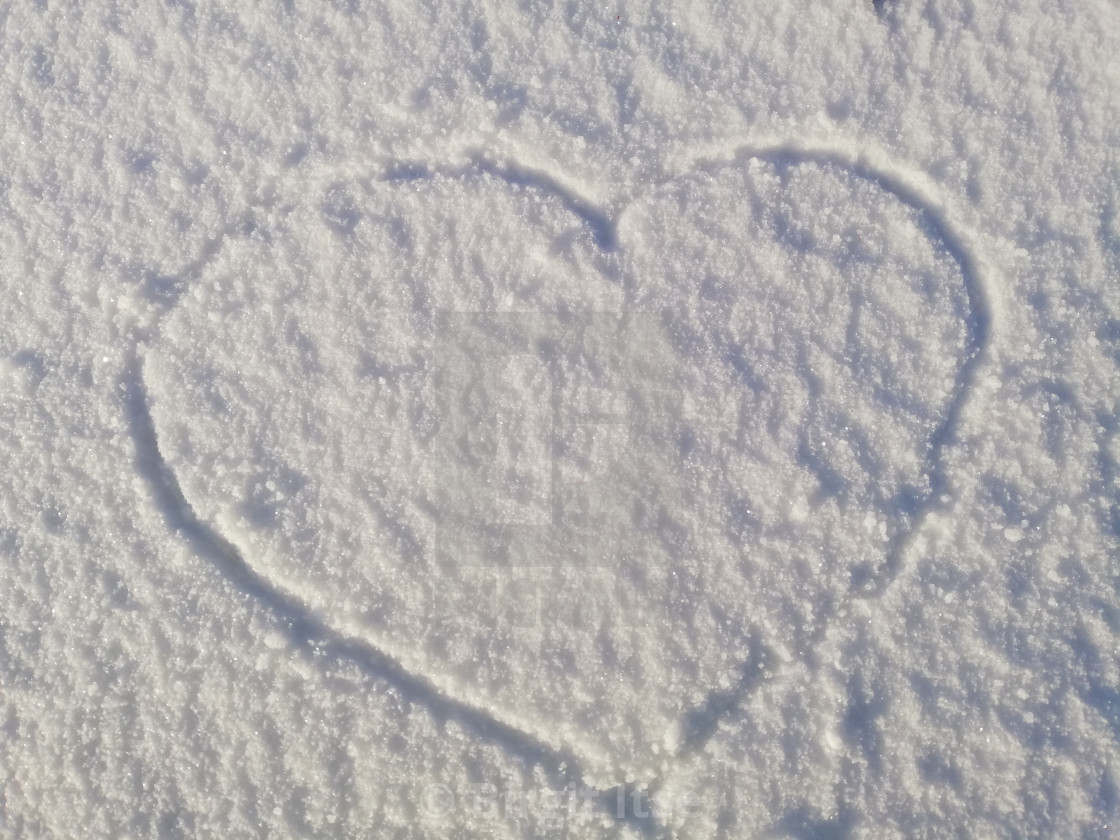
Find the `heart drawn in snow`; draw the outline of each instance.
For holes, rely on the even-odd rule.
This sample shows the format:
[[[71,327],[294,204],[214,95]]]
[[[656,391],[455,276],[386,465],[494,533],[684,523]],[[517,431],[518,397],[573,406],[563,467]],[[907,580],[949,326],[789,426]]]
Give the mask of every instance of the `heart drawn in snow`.
[[[931,492],[932,437],[948,409],[967,346],[968,301],[959,266],[916,210],[864,177],[837,165],[755,160],[702,170],[661,185],[629,205],[606,249],[565,197],[542,185],[480,171],[335,186],[225,246],[165,319],[144,365],[160,447],[196,514],[234,543],[251,566],[340,632],[366,639],[449,693],[551,743],[575,749],[603,773],[638,771],[677,746],[690,712],[738,681],[755,642],[800,656],[846,592],[876,574]]]

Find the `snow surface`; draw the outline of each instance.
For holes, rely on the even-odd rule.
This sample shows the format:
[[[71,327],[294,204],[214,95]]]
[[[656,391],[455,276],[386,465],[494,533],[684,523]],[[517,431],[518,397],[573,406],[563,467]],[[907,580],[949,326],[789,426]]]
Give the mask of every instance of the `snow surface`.
[[[1120,9],[1115,2],[880,0],[738,4],[707,2],[244,3],[228,10],[181,2],[135,7],[47,2],[0,6],[0,448],[0,832],[9,837],[1117,837],[1120,808]]]

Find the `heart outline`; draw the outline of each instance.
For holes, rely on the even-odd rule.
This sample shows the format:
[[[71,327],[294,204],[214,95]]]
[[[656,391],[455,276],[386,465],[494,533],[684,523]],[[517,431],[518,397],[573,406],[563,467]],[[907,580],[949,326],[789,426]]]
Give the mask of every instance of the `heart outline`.
[[[931,186],[900,167],[884,167],[863,151],[854,156],[848,147],[828,144],[811,145],[798,140],[768,144],[753,144],[736,146],[732,154],[733,161],[774,156],[792,158],[792,163],[823,162],[836,164],[899,198],[902,203],[928,215],[942,241],[946,243],[961,270],[969,300],[969,351],[959,368],[953,399],[942,423],[935,432],[927,469],[933,483],[944,485],[943,451],[951,442],[978,369],[993,354],[991,337],[998,310],[998,287],[991,265],[982,260],[974,244],[975,234],[955,220],[954,214],[943,197],[931,197]],[[142,372],[146,349],[138,347],[134,362],[137,377],[130,385],[134,413],[146,415],[152,431],[147,440],[149,458],[154,454],[164,467],[148,471],[158,478],[164,496],[175,495],[167,489],[171,484],[178,488],[178,481],[159,453],[159,443]],[[879,595],[897,578],[905,551],[932,510],[937,498],[936,485],[908,532],[902,535],[890,553],[890,568],[875,577],[879,584],[873,592],[853,594],[853,598]],[[597,235],[597,241],[617,244],[617,229],[625,219],[625,207],[617,216],[595,210],[593,203],[575,195],[564,203],[578,209],[577,216],[608,221],[605,230],[615,231],[614,236]],[[532,170],[514,161],[511,165],[488,161],[485,156],[479,155],[467,166],[494,173],[515,173],[512,178],[533,180]],[[586,754],[574,744],[553,744],[532,731],[538,723],[513,721],[515,726],[559,754]],[[227,538],[196,518],[197,528],[210,529],[217,539],[207,539],[211,546],[225,544],[224,554],[236,554],[242,563],[255,573],[240,551]],[[727,164],[716,157],[696,156],[691,169],[695,170]],[[569,188],[560,186],[561,181],[546,174],[536,185],[558,192]],[[315,615],[316,610],[293,595],[281,598],[297,605],[305,617]],[[189,523],[194,511],[179,489],[180,504],[191,514],[180,518]],[[328,632],[340,633],[328,620],[322,623]],[[497,717],[492,709],[475,709],[479,714]],[[682,745],[682,750],[699,748],[700,742]],[[739,701],[733,698],[719,706],[733,707]],[[651,185],[652,190],[678,175]],[[196,275],[202,268],[194,267],[190,274]],[[452,697],[450,703],[465,703]],[[626,206],[636,203],[632,196]]]

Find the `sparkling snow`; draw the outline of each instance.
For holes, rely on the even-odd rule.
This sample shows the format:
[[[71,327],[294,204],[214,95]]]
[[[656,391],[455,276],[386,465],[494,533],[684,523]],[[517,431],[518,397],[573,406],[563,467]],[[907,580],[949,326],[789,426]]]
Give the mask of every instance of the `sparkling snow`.
[[[17,1],[0,9],[0,483],[0,837],[1116,837],[1120,808],[1120,9],[1115,2],[879,0],[745,4],[706,2],[241,3],[225,9],[186,2],[141,6]]]

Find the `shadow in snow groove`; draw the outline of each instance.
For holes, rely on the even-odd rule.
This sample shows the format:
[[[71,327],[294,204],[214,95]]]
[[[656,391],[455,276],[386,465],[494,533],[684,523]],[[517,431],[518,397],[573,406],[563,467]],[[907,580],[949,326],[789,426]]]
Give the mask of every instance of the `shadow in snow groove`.
[[[466,165],[448,166],[431,165],[415,161],[399,161],[387,166],[381,174],[370,179],[370,183],[388,183],[426,180],[438,175],[460,178],[473,174],[490,175],[512,186],[528,187],[556,197],[564,207],[587,226],[597,247],[607,255],[619,249],[616,219],[571,188],[565,185],[555,176],[542,170],[522,165],[511,159],[496,160],[480,152],[469,154],[469,161]]]
[[[543,767],[559,786],[584,784],[582,763],[575,754],[549,745],[481,709],[448,695],[424,677],[409,671],[394,657],[367,642],[339,632],[317,616],[308,606],[274,586],[266,577],[256,572],[232,543],[199,518],[184,495],[172,468],[163,460],[142,374],[142,359],[134,353],[122,383],[128,424],[135,446],[137,471],[150,487],[152,496],[169,529],[184,539],[200,556],[208,559],[241,592],[262,604],[281,621],[285,633],[294,648],[313,649],[356,664],[367,675],[391,685],[406,699],[426,708],[437,720],[455,722],[529,764]],[[653,839],[667,836],[652,814],[639,818],[630,813],[616,813],[614,790],[596,792],[595,802],[611,817]]]
[[[513,185],[532,187],[555,195],[566,209],[582,220],[588,227],[597,246],[604,252],[613,252],[619,249],[616,220],[596,206],[583,198],[551,176],[538,170],[528,168],[511,161],[499,163],[479,156],[473,160],[476,169],[499,178]]]

